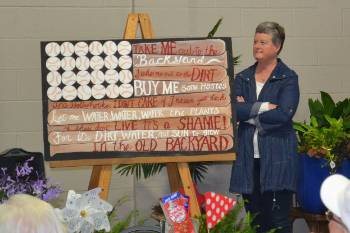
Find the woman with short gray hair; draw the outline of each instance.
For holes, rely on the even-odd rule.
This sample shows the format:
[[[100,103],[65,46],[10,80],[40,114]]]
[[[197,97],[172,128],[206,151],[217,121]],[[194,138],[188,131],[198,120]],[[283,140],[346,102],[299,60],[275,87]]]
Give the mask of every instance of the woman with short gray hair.
[[[256,63],[248,68],[237,74],[234,83],[236,99],[235,108],[239,124],[237,134],[237,159],[233,166],[230,184],[230,191],[243,194],[243,198],[247,200],[245,207],[247,211],[257,215],[253,223],[260,225],[257,232],[265,232],[276,227],[278,233],[292,233],[291,224],[289,220],[289,213],[292,201],[292,193],[296,190],[297,182],[297,167],[298,163],[296,134],[293,128],[292,118],[297,110],[299,99],[298,75],[277,57],[282,50],[285,38],[284,28],[275,22],[265,22],[258,25],[255,32],[253,48],[253,53]]]
[[[273,22],[263,22],[257,26],[255,33],[263,33],[268,34],[272,36],[272,43],[277,46],[279,46],[279,51],[278,49],[277,55],[282,51],[285,38],[285,33],[284,28],[277,23]]]

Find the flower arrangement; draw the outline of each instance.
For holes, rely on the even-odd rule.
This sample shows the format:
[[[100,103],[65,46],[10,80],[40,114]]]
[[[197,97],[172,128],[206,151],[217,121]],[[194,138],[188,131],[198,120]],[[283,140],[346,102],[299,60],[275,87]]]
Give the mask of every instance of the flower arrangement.
[[[22,163],[17,165],[15,170],[11,171],[4,167],[0,167],[0,204],[6,200],[11,196],[15,194],[22,193],[28,194],[39,198],[45,201],[48,201],[58,197],[62,190],[56,185],[52,185],[48,184],[48,181],[43,174],[38,174],[30,164],[31,161],[33,161],[34,157],[31,157]]]
[[[321,101],[309,99],[310,119],[310,123],[302,122],[295,122],[294,127],[298,133],[299,151],[315,157],[325,158],[332,173],[336,172],[337,169],[345,159],[349,158],[350,152],[350,100],[348,99],[335,103],[329,94],[325,92],[321,92]]]
[[[82,194],[76,194],[73,190],[69,190],[67,198],[66,205],[60,212],[62,216],[64,221],[67,225],[67,229],[69,233],[79,232],[84,233],[92,233],[96,230],[104,230],[108,232],[110,231],[110,223],[107,214],[109,212],[113,209],[112,205],[107,202],[103,200],[99,197],[99,193],[101,192],[101,188],[96,188],[86,192]]]
[[[75,233],[79,232],[84,233],[119,233],[130,225],[133,219],[138,216],[138,210],[131,211],[125,218],[121,219],[117,218],[116,213],[123,204],[127,202],[127,198],[121,198],[114,207],[99,197],[100,187],[81,194],[76,193],[72,190],[69,190],[66,205],[63,209],[56,209],[59,217],[67,226],[68,232]],[[0,204],[7,200],[11,196],[16,194],[23,193],[31,195],[46,201],[54,200],[64,191],[56,185],[50,185],[44,174],[40,174],[31,164],[35,157],[30,158],[16,165],[15,169],[8,170],[6,167],[0,167]]]
[[[72,190],[69,190],[68,193],[65,207],[62,209],[56,209],[59,217],[67,226],[67,233],[120,233],[124,230],[129,227],[132,222],[133,218],[138,217],[138,211],[136,210],[131,211],[127,216],[120,218],[117,216],[119,208],[129,200],[126,196],[118,200],[116,204],[113,206],[109,203],[101,199],[99,195],[101,191],[101,188],[94,188],[96,189],[89,190],[81,194],[79,194]],[[142,224],[141,220],[138,224]]]

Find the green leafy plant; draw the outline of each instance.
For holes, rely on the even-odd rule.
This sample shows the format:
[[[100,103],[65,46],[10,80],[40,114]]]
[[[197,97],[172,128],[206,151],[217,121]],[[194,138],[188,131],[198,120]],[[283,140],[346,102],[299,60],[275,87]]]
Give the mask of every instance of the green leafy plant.
[[[116,168],[118,173],[122,175],[136,174],[135,175],[137,180],[138,180],[143,177],[145,178],[145,179],[157,174],[167,165],[165,164],[149,163],[151,164],[130,164],[120,165]],[[201,182],[204,177],[204,175],[203,174],[207,172],[209,163],[207,162],[195,162],[189,164],[191,174],[194,181],[197,182]]]
[[[208,34],[207,37],[208,39],[213,38],[221,24],[222,24],[223,18],[220,18]],[[240,59],[242,55],[241,54],[235,57],[233,57],[233,64],[234,66],[239,64],[241,61]]]
[[[208,34],[207,37],[208,38],[213,38],[217,31],[223,20],[223,18],[220,18]]]
[[[243,201],[239,201],[236,206],[213,228],[210,231],[210,233],[256,233],[259,226],[253,224],[254,217],[251,213],[247,212],[245,216],[245,218],[241,218],[241,212],[244,207],[244,205]],[[204,214],[200,216],[199,220],[200,224],[199,233],[207,233],[206,215]],[[272,229],[266,233],[271,233],[276,232],[276,229]]]
[[[310,113],[310,117],[315,117],[318,123],[319,127],[329,127],[329,123],[324,116],[328,116],[332,118],[339,119],[343,119],[343,123],[345,131],[350,131],[350,100],[349,98],[339,101],[335,103],[331,96],[326,92],[321,91],[321,101],[317,99],[316,100],[310,99],[308,101]]]
[[[335,103],[329,94],[325,92],[321,92],[321,101],[309,99],[310,117],[310,123],[295,122],[294,127],[298,133],[298,137],[299,151],[310,155],[311,156],[321,157],[326,159],[332,173],[335,172],[344,159],[348,158],[350,151],[350,130],[349,126],[350,122],[350,107],[348,99]]]
[[[164,168],[165,164],[151,163],[147,164],[124,164],[118,165],[116,169],[117,171],[120,175],[124,175],[126,176],[134,174],[135,175],[137,180],[139,180],[143,176],[145,179],[157,174]]]

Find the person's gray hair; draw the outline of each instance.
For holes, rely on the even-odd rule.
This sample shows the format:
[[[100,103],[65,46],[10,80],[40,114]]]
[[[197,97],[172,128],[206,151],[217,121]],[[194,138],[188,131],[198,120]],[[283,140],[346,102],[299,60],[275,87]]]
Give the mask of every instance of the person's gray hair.
[[[272,36],[272,41],[275,46],[280,46],[278,53],[279,54],[282,50],[285,38],[285,31],[283,27],[277,23],[275,22],[262,22],[264,23],[260,23],[256,28],[255,33],[263,33],[268,34]]]
[[[25,194],[17,194],[10,197],[11,198],[0,205],[0,232],[3,233],[66,233],[66,227],[61,221],[60,217],[56,213],[54,209],[50,204],[35,197]]]

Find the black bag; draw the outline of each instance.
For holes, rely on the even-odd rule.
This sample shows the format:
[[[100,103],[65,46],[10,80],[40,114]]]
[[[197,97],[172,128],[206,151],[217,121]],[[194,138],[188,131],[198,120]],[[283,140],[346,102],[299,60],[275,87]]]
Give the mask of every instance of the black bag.
[[[23,165],[25,161],[33,157],[33,160],[29,162],[29,166],[33,168],[33,172],[29,176],[33,179],[41,178],[45,178],[45,170],[43,157],[42,153],[38,152],[29,152],[24,150],[20,148],[12,148],[7,151],[3,152],[0,156],[0,168],[7,168],[7,173],[12,174],[15,172],[16,166],[20,164]],[[2,171],[0,171],[0,175],[2,175]]]

